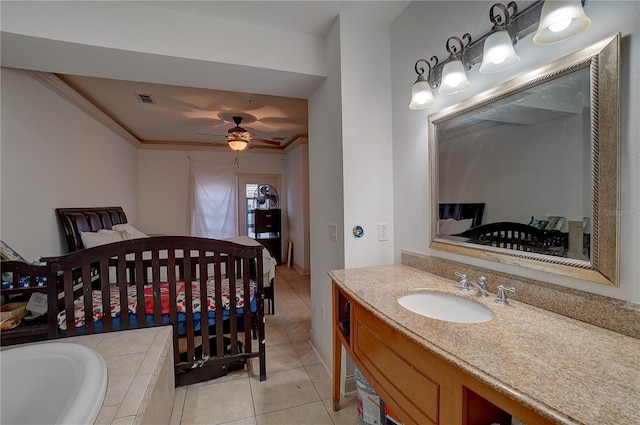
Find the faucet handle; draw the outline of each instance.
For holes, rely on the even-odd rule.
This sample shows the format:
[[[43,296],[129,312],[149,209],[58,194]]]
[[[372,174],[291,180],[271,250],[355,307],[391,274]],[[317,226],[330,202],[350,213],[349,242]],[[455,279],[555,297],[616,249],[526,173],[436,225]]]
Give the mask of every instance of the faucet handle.
[[[486,287],[486,283],[487,279],[485,276],[480,276],[478,279],[478,283],[481,285]]]
[[[457,271],[453,273],[461,279],[458,286],[458,289],[462,291],[468,291],[470,290],[468,286],[468,280],[467,275]]]
[[[498,287],[497,296],[495,300],[495,303],[506,305],[508,304],[507,296],[505,291],[508,291],[514,293],[515,291],[515,287],[505,287],[504,285],[500,284]]]

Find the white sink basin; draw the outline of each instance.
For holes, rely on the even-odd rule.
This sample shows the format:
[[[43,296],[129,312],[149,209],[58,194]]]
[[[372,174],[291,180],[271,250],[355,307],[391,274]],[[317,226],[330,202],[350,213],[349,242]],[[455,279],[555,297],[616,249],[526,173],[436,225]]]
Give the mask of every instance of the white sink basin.
[[[494,316],[491,310],[481,304],[470,299],[444,293],[434,292],[422,292],[404,295],[398,298],[400,305],[413,312],[431,318],[445,321],[461,323],[479,323],[492,320]]]

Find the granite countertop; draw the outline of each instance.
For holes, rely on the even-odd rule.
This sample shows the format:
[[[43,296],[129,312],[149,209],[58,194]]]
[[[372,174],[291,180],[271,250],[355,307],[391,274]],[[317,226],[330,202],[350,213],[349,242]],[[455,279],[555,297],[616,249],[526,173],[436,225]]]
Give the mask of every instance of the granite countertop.
[[[640,424],[640,340],[512,300],[507,306],[494,303],[495,296],[477,298],[474,291],[460,292],[456,282],[404,265],[385,266],[331,271],[330,275],[345,292],[388,324],[437,355],[479,380],[545,417],[562,424]],[[421,316],[403,308],[397,301],[398,296],[425,290],[443,292],[472,299],[488,307],[494,314],[494,319],[487,322],[470,324],[446,322]]]

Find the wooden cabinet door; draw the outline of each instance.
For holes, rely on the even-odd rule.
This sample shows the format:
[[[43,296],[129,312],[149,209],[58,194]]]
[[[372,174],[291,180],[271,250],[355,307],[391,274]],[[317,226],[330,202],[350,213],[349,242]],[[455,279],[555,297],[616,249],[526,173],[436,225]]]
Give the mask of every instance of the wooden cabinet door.
[[[354,323],[354,353],[363,368],[363,373],[367,379],[371,379],[375,388],[380,388],[382,397],[392,410],[406,425],[413,424],[419,425],[436,424],[461,423],[462,415],[460,407],[453,409],[453,405],[461,406],[462,388],[452,379],[442,361],[429,354],[421,347],[404,337],[358,305],[355,305],[353,317]]]

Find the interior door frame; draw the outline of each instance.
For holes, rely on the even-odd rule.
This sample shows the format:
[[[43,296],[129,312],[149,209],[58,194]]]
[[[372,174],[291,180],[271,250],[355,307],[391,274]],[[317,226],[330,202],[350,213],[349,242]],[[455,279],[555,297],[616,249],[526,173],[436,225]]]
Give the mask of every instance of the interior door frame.
[[[275,187],[279,195],[279,207],[284,210],[283,205],[284,198],[281,189],[281,174],[268,174],[241,173],[237,174],[238,218],[238,235],[246,235],[246,201],[244,188],[246,184],[259,183],[270,184]]]

